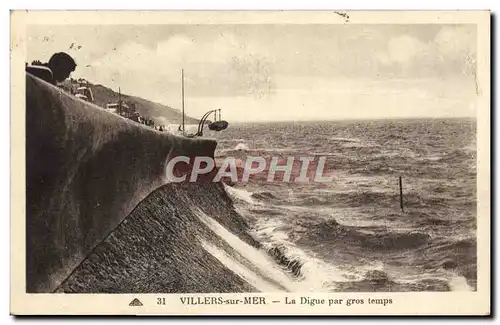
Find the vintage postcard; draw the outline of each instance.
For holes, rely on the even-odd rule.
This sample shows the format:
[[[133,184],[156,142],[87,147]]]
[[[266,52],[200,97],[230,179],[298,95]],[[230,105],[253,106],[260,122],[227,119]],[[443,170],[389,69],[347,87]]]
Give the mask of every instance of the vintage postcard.
[[[11,314],[18,315],[490,315],[490,11],[318,11],[11,11],[11,202]]]

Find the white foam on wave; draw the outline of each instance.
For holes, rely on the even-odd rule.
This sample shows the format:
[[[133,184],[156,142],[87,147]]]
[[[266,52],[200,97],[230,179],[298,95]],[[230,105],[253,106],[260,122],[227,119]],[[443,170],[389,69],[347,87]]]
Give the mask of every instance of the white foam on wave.
[[[217,151],[221,153],[224,153],[238,151],[245,152],[250,151],[249,145],[243,142],[239,142],[235,147],[231,148],[218,149]],[[230,141],[225,141],[228,142]]]
[[[282,247],[285,249],[284,254],[290,261],[297,260],[302,264],[301,269],[302,278],[299,280],[318,291],[331,291],[333,282],[341,282],[347,279],[339,269],[332,265],[320,259],[315,257],[313,252],[307,252],[293,244],[285,231],[279,230],[283,226],[283,222],[277,219],[266,218],[257,223],[254,232],[255,236],[260,240],[264,248],[268,250],[274,247]]]
[[[196,209],[193,211],[202,222],[233,249],[247,260],[251,265],[259,270],[262,274],[278,283],[288,291],[293,292],[303,290],[298,283],[294,281],[277,266],[271,258],[264,252],[246,243],[226,229],[223,226],[200,210]],[[263,277],[259,276],[248,267],[244,265],[244,261],[238,261],[233,257],[226,253],[222,253],[220,249],[213,249],[213,247],[207,246],[209,252],[230,269],[244,278],[252,279],[252,283],[259,283],[259,286],[264,286],[266,281]],[[266,285],[267,290],[272,288]]]
[[[414,160],[419,161],[434,161],[432,162],[438,161],[442,159],[443,159],[444,155],[435,153],[430,155],[424,156],[418,156],[414,158]]]
[[[179,124],[166,124],[165,127],[167,131],[174,134],[181,135],[183,131],[179,131]],[[188,124],[184,126],[185,128],[185,132],[188,133],[196,133],[198,129],[198,125],[196,124]]]
[[[250,150],[247,144],[245,143],[239,142],[241,143],[239,143],[235,146],[234,150],[239,150],[246,151]]]
[[[417,269],[413,269],[411,273],[402,273],[398,272],[396,277],[394,277],[395,281],[399,283],[414,284],[418,284],[423,280],[430,279],[435,280],[442,281],[448,284],[451,291],[469,292],[474,290],[469,285],[465,277],[459,275],[452,271],[441,269],[437,271],[425,271]],[[372,269],[374,269],[386,271],[384,267],[375,267],[371,266]],[[389,276],[394,275],[390,272],[386,272]],[[407,268],[406,272],[410,271]],[[382,266],[384,264],[381,262]]]
[[[296,152],[296,149],[290,148],[256,148],[252,150],[255,151],[264,152],[268,153],[277,152],[281,153],[290,152]]]
[[[370,141],[366,141],[361,139],[355,138],[354,138],[353,138],[331,137],[333,138],[329,138],[330,141],[335,142],[346,148],[361,148],[376,147],[380,147],[380,145],[372,142]]]
[[[258,218],[246,218],[254,220],[252,233],[263,246],[265,251],[259,254],[266,254],[275,265],[279,264],[266,252],[274,247],[282,247],[284,256],[292,263],[295,259],[301,263],[301,276],[293,280],[302,284],[297,287],[293,286],[293,291],[305,287],[311,288],[311,291],[326,292],[335,291],[335,282],[360,281],[365,280],[366,272],[377,270],[385,273],[396,281],[402,283],[417,283],[424,279],[439,279],[449,283],[451,291],[470,291],[471,289],[464,277],[446,272],[435,272],[425,273],[419,272],[401,273],[391,268],[387,269],[385,264],[380,261],[375,262],[365,261],[366,265],[353,268],[338,267],[331,263],[317,257],[315,253],[294,244],[300,234],[295,233],[295,238],[290,238],[290,225],[279,215],[266,216],[264,211]],[[243,189],[238,189],[225,185],[227,192],[233,199],[245,202],[252,205],[268,208],[273,207],[252,197],[253,193]],[[373,221],[366,224],[362,223],[365,218],[359,218],[355,220],[340,217],[344,213],[352,219],[352,213],[336,211],[335,217],[342,224],[349,224],[358,226],[373,226]],[[285,216],[286,210],[311,212],[311,207],[289,206],[279,206]],[[331,215],[331,211],[322,209],[312,209],[319,215]],[[238,211],[245,218],[246,208]],[[406,233],[412,229],[397,229]],[[255,253],[248,250],[243,256]]]
[[[455,275],[452,275],[449,281],[449,284],[452,291],[465,291],[469,292],[474,290],[469,286],[465,277],[454,274]]]
[[[331,137],[330,139],[331,141],[344,142],[361,142],[361,140],[357,138],[352,138],[336,137]]]
[[[255,205],[260,205],[261,203],[255,200],[252,196],[253,193],[245,190],[232,187],[225,184],[223,184],[226,191],[233,199],[243,201],[250,204]]]
[[[248,283],[257,289],[262,292],[268,292],[281,291],[277,286],[273,285],[252,271],[242,264],[237,261],[228,254],[222,250],[214,246],[203,240],[201,240],[202,247],[206,250],[213,256],[236,274],[242,278]]]
[[[247,260],[245,261],[239,261],[226,252],[202,240],[202,243],[207,251],[229,268],[253,285],[259,289],[277,291],[281,290],[244,264],[249,263],[261,273],[290,292],[316,292],[321,291],[326,292],[331,291],[332,282],[345,280],[345,278],[339,274],[338,270],[305,252],[297,248],[291,246],[287,246],[287,257],[293,259],[297,259],[303,263],[301,270],[303,277],[298,279],[293,278],[282,269],[266,251],[254,247],[244,242],[237,236],[233,234],[220,224],[202,211],[197,209],[195,213],[203,223],[223,240],[233,249]]]
[[[469,144],[464,147],[463,148],[464,151],[468,153],[476,153],[477,151],[477,144],[474,142]]]

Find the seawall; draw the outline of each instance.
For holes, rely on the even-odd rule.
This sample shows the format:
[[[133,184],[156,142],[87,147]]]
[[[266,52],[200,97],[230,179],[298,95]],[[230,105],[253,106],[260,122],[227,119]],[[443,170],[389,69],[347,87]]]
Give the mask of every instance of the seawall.
[[[221,237],[207,222],[220,225],[240,239],[248,248],[260,246],[246,231],[248,226],[235,211],[231,200],[220,183],[199,184],[193,183],[171,183],[160,187],[139,203],[119,227],[110,234],[68,278],[59,288],[57,292],[74,293],[190,293],[256,292],[260,290],[258,284],[252,283],[252,279],[233,272],[228,266],[239,265],[252,266],[245,257],[240,255],[227,241],[227,237]]]
[[[78,99],[35,77],[26,75],[26,291],[28,292],[51,292],[59,286],[97,245],[113,231],[138,203],[159,187],[166,183],[165,169],[167,161],[175,155],[202,156],[213,156],[217,143],[212,140],[183,138],[160,132],[107,112],[92,104]]]

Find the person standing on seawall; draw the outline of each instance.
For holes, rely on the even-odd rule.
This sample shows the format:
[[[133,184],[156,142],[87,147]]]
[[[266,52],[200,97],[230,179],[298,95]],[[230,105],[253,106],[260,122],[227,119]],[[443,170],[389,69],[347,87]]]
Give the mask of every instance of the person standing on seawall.
[[[76,62],[71,56],[63,52],[59,52],[52,55],[48,63],[42,63],[34,61],[32,65],[26,67],[26,72],[27,72],[48,82],[54,85],[67,79],[70,75],[76,68]]]

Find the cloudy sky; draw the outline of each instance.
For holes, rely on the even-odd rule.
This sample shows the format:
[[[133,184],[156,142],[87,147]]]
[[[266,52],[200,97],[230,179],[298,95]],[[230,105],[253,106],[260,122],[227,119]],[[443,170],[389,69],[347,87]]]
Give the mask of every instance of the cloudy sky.
[[[83,77],[94,83],[100,83],[117,90],[119,85],[123,92],[166,104],[175,108],[181,108],[181,69],[184,69],[186,114],[198,118],[209,109],[222,108],[224,118],[230,121],[271,120],[313,120],[354,118],[475,116],[476,88],[474,75],[477,43],[475,25],[362,25],[358,24],[312,25],[289,25],[162,25],[36,26],[28,29],[27,62],[37,59],[47,62],[53,52],[64,51],[75,57],[78,66],[72,77]]]

